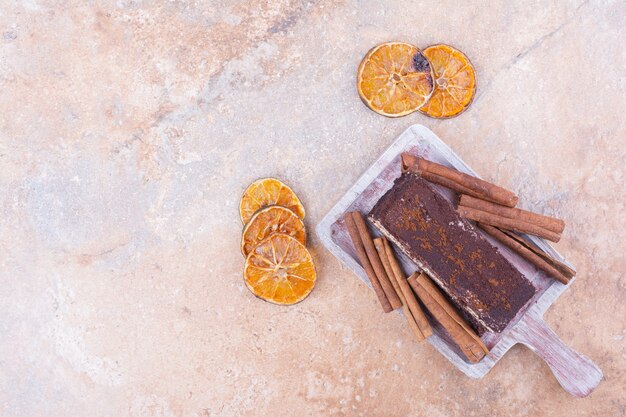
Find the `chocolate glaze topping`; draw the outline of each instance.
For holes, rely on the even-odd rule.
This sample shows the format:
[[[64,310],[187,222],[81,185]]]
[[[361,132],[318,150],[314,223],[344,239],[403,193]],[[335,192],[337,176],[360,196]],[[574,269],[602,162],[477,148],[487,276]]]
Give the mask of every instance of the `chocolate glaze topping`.
[[[470,316],[474,324],[479,323],[486,331],[501,332],[535,293],[535,288],[520,272],[503,257],[501,253],[484,238],[471,223],[460,217],[450,203],[433,188],[431,184],[414,174],[406,173],[396,180],[393,187],[380,199],[369,214],[369,218],[376,227],[399,247],[404,253],[433,278],[459,308]]]

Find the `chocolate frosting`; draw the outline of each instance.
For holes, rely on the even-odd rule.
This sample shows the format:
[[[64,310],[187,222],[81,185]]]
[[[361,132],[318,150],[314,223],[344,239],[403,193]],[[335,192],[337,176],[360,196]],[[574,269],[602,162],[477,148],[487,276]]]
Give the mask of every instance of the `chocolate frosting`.
[[[470,222],[460,217],[452,205],[425,180],[412,173],[405,173],[395,181],[394,186],[378,201],[369,214],[369,218],[376,227],[391,240],[411,259],[431,276],[450,298],[455,305],[470,316],[474,324],[478,323],[487,330],[500,333],[535,293],[535,288],[499,251],[486,240]]]

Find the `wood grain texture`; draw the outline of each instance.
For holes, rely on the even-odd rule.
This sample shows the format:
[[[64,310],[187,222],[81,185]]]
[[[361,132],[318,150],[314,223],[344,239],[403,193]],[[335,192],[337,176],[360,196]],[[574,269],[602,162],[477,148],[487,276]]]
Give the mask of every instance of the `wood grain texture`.
[[[542,318],[545,311],[575,280],[566,285],[553,280],[545,273],[489,236],[484,235],[538,289],[535,297],[523,308],[505,330],[499,334],[487,333],[480,338],[491,351],[477,364],[468,364],[450,342],[448,336],[437,329],[428,340],[432,345],[461,371],[473,378],[483,378],[513,345],[522,343],[528,346],[546,361],[565,390],[576,396],[585,396],[597,386],[602,378],[601,370],[586,358],[568,348],[552,333],[546,332],[547,326]],[[358,210],[367,213],[378,200],[392,185],[401,172],[400,156],[401,152],[409,152],[474,176],[479,176],[429,129],[420,125],[413,125],[401,134],[396,140],[365,172],[330,211],[318,225],[316,229],[318,235],[325,247],[369,285],[366,274],[358,263],[341,217],[348,211]],[[544,240],[533,236],[524,235],[531,241],[551,256],[573,268],[567,261]],[[411,273],[418,269],[401,253],[398,259],[405,271]],[[438,191],[451,202],[456,196],[449,190],[439,187]]]

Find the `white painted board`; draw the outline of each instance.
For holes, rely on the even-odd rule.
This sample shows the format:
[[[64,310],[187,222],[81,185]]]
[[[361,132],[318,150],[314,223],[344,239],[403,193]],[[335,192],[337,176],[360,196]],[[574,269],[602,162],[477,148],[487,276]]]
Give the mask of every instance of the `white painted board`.
[[[460,370],[472,378],[482,378],[513,345],[521,342],[539,355],[549,366],[562,387],[574,396],[583,397],[593,391],[603,377],[601,370],[586,357],[574,351],[562,342],[543,320],[544,311],[575,281],[575,277],[567,286],[552,279],[503,245],[483,233],[486,238],[538,289],[535,295],[501,334],[487,333],[481,337],[491,352],[476,364],[468,363],[447,340],[445,334],[435,327],[435,334],[428,339],[433,346]],[[394,142],[365,172],[330,211],[318,225],[316,231],[324,246],[366,283],[370,285],[367,275],[359,263],[342,220],[344,214],[348,211],[358,210],[366,215],[377,201],[393,185],[393,181],[400,175],[400,153],[408,152],[478,177],[472,169],[430,130],[421,125],[413,125],[401,134]],[[527,237],[552,256],[573,267],[543,239],[527,235]],[[397,250],[398,257],[408,275],[419,268]],[[437,186],[438,191],[451,201],[454,195],[450,190]]]

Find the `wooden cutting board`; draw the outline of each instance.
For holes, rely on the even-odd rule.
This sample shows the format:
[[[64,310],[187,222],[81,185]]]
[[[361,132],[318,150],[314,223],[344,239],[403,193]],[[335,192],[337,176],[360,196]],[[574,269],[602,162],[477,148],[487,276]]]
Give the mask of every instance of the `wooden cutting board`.
[[[489,354],[476,364],[466,362],[441,328],[434,327],[435,334],[428,339],[433,346],[460,370],[472,378],[483,378],[514,344],[522,343],[539,355],[548,365],[559,382],[566,391],[577,397],[588,396],[604,377],[601,370],[585,356],[576,352],[562,342],[543,320],[544,311],[576,280],[571,280],[567,286],[552,279],[503,245],[483,233],[486,237],[537,289],[536,294],[500,334],[486,333],[481,338],[490,350]],[[469,174],[479,176],[430,130],[421,125],[413,125],[400,135],[396,140],[365,172],[330,211],[318,225],[316,231],[323,244],[364,282],[370,285],[366,274],[359,264],[343,222],[338,221],[347,211],[358,210],[366,215],[382,195],[391,188],[395,179],[400,176],[400,153],[409,152]],[[552,256],[564,262],[573,268],[565,259],[542,239],[527,235],[529,239]],[[419,268],[400,252],[396,251],[407,275]],[[437,185],[437,190],[452,202],[453,192]]]

